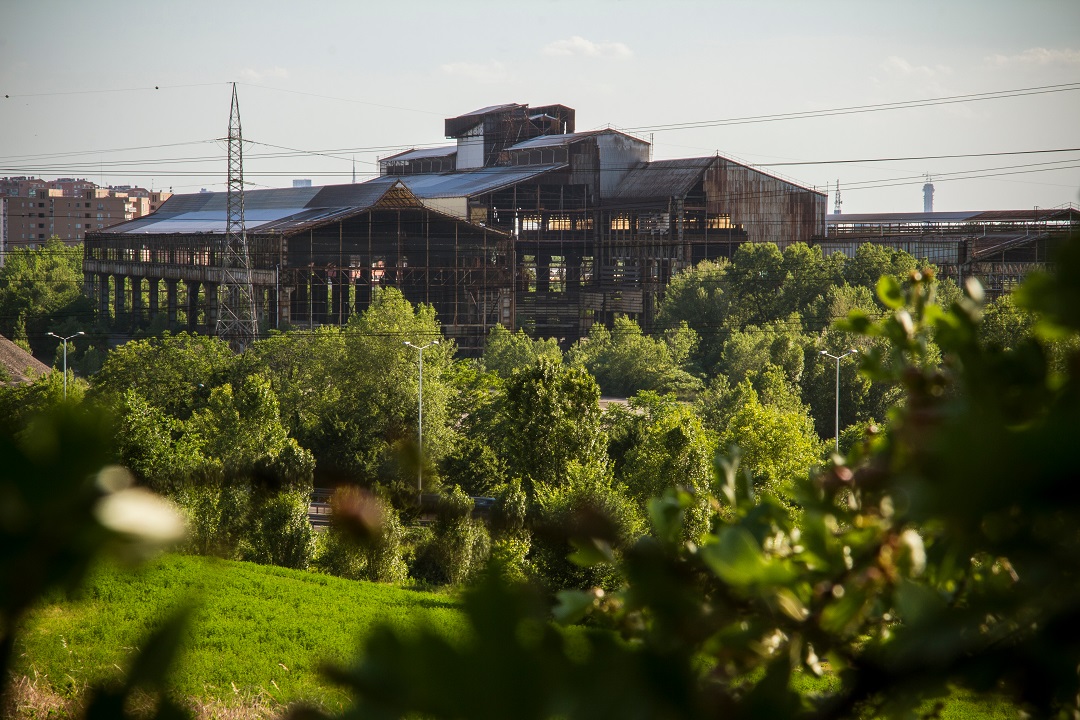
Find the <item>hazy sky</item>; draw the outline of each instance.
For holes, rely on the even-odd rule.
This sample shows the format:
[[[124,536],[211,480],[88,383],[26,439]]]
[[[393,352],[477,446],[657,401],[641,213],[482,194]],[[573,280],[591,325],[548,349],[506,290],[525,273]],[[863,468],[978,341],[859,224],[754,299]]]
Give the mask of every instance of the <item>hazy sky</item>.
[[[238,82],[245,140],[324,155],[291,152],[255,144],[245,146],[245,179],[254,186],[289,186],[293,178],[311,178],[315,184],[350,182],[354,155],[359,179],[371,176],[377,158],[408,147],[442,144],[443,118],[499,103],[564,104],[576,108],[578,130],[612,126],[655,139],[655,159],[719,154],[753,164],[1080,149],[1080,2],[1073,0],[830,2],[599,2],[589,1],[363,3],[359,2],[72,2],[4,0],[0,9],[0,175],[77,176],[113,184],[138,184],[182,192],[224,188],[230,81]],[[1080,202],[1080,151],[845,164],[773,166],[770,170],[818,188],[840,181],[844,212],[921,211],[923,173],[935,178],[935,210],[1018,209]],[[727,124],[722,121],[1053,86],[1067,86],[1024,96],[873,112]],[[712,125],[679,129],[680,122]]]

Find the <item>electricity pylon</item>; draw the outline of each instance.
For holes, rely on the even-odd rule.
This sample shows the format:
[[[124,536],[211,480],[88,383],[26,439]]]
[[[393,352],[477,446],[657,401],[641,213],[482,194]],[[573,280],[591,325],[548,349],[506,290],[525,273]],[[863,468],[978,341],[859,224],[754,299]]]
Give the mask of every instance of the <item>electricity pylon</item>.
[[[233,82],[228,141],[228,153],[227,226],[221,255],[222,279],[219,313],[216,330],[218,336],[228,341],[235,350],[243,350],[255,340],[257,335],[257,322],[244,215],[244,198],[242,132],[236,84]]]

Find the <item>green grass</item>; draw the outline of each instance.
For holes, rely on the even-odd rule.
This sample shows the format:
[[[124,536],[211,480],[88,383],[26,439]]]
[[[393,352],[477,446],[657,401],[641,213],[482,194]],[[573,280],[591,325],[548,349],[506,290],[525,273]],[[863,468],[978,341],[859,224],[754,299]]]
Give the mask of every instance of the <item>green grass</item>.
[[[303,700],[331,709],[343,707],[348,697],[323,679],[318,671],[325,662],[347,663],[356,657],[360,637],[378,623],[390,623],[405,632],[424,625],[452,637],[467,631],[457,601],[448,595],[412,591],[286,569],[182,555],[166,555],[133,572],[107,565],[96,569],[77,598],[58,598],[39,607],[25,620],[19,643],[16,673],[44,679],[54,692],[70,697],[91,684],[120,678],[139,642],[182,605],[194,604],[186,645],[172,676],[172,687],[179,697],[230,704],[249,702],[253,697],[271,705]]]
[[[379,623],[389,623],[406,633],[421,627],[431,628],[449,638],[461,638],[469,631],[457,600],[451,595],[414,591],[268,566],[181,555],[165,555],[133,572],[109,564],[96,569],[76,598],[58,597],[39,606],[23,623],[14,670],[63,697],[77,697],[88,685],[120,679],[140,641],[185,603],[194,605],[185,648],[174,669],[171,686],[176,696],[198,706],[275,708],[301,700],[333,711],[346,705],[350,698],[323,679],[319,669],[326,663],[346,664],[356,658],[362,636]],[[939,717],[943,720],[1000,719],[1018,717],[1016,708],[1000,698],[956,691],[949,696]],[[832,676],[817,678],[800,673],[793,676],[793,686],[803,692],[829,692],[838,680]],[[572,630],[567,636],[571,643],[578,634]]]

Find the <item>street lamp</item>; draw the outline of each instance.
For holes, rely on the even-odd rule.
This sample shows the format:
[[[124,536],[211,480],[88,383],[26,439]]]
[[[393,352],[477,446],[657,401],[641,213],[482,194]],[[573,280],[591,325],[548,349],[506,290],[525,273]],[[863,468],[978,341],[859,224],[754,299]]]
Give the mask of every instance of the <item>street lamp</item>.
[[[423,351],[433,346],[439,344],[439,340],[434,340],[430,343],[423,346],[417,346],[407,341],[404,342],[405,345],[419,351],[419,387],[418,410],[418,494],[422,495],[422,472],[423,468],[422,451],[422,404],[423,382]]]
[[[846,352],[838,356],[833,355],[824,350],[820,351],[821,355],[834,359],[836,362],[836,379],[835,402],[835,450],[838,454],[839,448],[839,371],[841,359],[857,352],[855,349],[851,349]]]
[[[67,344],[69,340],[86,334],[81,331],[73,335],[66,337],[62,337],[52,332],[48,332],[47,334],[61,340],[64,344],[63,359],[64,385],[64,398],[66,401],[68,393],[67,372]]]

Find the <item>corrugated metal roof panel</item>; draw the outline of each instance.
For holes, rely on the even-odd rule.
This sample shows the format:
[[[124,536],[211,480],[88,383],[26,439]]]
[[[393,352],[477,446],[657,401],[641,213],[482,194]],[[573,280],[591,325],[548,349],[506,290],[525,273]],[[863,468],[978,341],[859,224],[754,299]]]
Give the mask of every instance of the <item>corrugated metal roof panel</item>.
[[[461,117],[480,116],[495,112],[513,109],[527,106],[515,103],[508,103],[497,105],[489,106],[481,108],[455,117]]]
[[[380,159],[380,162],[395,161],[406,161],[429,158],[446,157],[457,153],[457,147],[456,146],[443,146],[435,148],[415,149],[408,150],[391,156]]]
[[[399,180],[415,195],[420,198],[432,198],[469,197],[495,191],[507,186],[526,181],[548,172],[565,168],[565,164],[520,167],[492,167],[446,173],[393,176],[385,176],[366,181],[365,186],[388,185]]]
[[[607,134],[617,134],[645,144],[646,141],[613,129],[600,129],[602,130],[585,131],[574,133],[551,135],[544,135],[520,142],[507,149],[511,151],[565,145],[587,138]]]
[[[245,225],[248,232],[283,231],[338,216],[361,212],[375,205],[394,186],[395,181],[378,185],[366,184],[256,190],[245,192]],[[106,232],[110,234],[137,234],[150,233],[175,234],[225,233],[227,229],[227,193],[200,193],[189,195],[174,195],[154,214],[110,227]]]
[[[516,144],[508,148],[509,151],[566,145],[590,137],[592,137],[604,131],[584,131],[575,133],[552,135],[544,135],[529,139]]]
[[[713,157],[657,161],[642,164],[630,170],[608,199],[619,200],[676,197],[687,194],[701,179],[703,174],[714,161]]]

